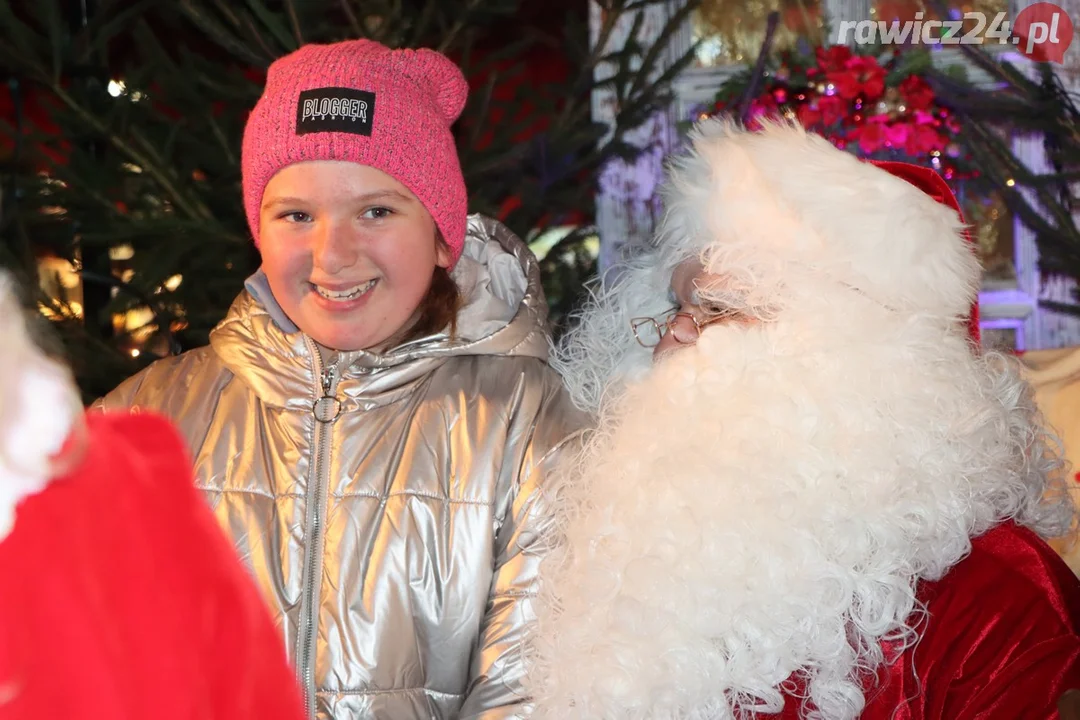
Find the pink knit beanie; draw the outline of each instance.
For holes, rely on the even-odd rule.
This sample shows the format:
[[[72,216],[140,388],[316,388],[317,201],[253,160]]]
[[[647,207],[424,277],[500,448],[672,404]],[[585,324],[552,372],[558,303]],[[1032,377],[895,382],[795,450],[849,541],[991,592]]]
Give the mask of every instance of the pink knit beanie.
[[[269,68],[265,89],[247,121],[242,144],[242,175],[245,210],[256,245],[260,236],[260,208],[265,187],[277,171],[293,163],[314,160],[340,160],[371,166],[394,177],[416,195],[434,219],[452,253],[452,263],[456,263],[464,244],[468,198],[451,128],[464,108],[469,88],[461,70],[445,56],[430,49],[393,50],[370,40],[356,40],[327,45],[309,44],[274,62]]]

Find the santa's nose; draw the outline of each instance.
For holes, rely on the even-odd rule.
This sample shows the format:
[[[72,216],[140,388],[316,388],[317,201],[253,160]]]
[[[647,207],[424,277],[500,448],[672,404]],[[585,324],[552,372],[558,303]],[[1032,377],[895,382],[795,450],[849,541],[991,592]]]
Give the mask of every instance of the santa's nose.
[[[669,353],[694,344],[694,341],[686,343],[680,342],[674,338],[674,334],[670,331],[666,331],[662,336],[660,342],[653,348],[653,357],[654,363]]]
[[[661,336],[660,341],[654,348],[653,352],[654,362],[669,352],[695,344],[699,334],[695,322],[688,313],[678,313],[668,319],[666,326],[661,324]]]

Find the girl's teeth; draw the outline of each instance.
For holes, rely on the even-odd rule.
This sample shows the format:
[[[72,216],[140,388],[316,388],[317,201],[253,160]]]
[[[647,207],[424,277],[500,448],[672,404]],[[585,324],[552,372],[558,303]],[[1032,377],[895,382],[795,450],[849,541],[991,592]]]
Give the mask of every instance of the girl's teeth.
[[[323,297],[331,300],[340,301],[355,299],[371,288],[375,284],[376,280],[372,280],[349,289],[338,291],[329,290],[320,286],[314,286],[317,292]]]

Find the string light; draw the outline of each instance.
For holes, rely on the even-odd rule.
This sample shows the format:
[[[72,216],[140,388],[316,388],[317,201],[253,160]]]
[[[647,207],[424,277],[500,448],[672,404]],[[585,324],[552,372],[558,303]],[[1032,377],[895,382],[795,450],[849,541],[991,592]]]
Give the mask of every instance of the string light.
[[[110,260],[120,262],[129,260],[134,257],[134,249],[131,245],[125,244],[124,245],[114,246],[109,249]]]

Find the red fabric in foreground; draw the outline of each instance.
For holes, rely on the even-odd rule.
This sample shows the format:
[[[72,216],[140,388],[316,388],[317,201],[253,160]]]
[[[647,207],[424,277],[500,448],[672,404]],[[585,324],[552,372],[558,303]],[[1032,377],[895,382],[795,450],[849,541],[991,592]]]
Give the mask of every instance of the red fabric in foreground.
[[[0,544],[0,719],[59,718],[66,720],[200,720],[221,719],[300,720],[303,716],[294,677],[287,664],[281,641],[258,594],[192,482],[189,457],[170,425],[155,416],[90,416],[89,420],[90,449],[78,468],[20,506],[12,534]]]
[[[918,598],[927,606],[928,616],[920,624],[921,640],[882,674],[882,682],[870,692],[862,720],[1046,720],[1059,717],[1055,706],[1063,691],[1080,687],[1080,581],[1050,547],[1031,532],[1007,522],[974,541],[971,554],[938,582],[921,584]],[[794,720],[800,716],[799,703],[791,698],[779,719]]]

